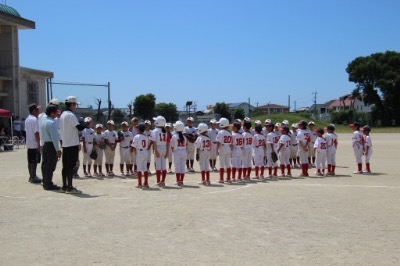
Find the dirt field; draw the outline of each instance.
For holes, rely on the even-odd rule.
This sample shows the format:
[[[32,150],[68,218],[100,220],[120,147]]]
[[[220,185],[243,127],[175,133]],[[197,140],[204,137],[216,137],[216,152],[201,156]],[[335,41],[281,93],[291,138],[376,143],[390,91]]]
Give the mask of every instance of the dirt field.
[[[374,154],[372,160],[373,175],[352,175],[355,165],[350,142],[350,134],[340,134],[339,141],[337,176],[333,177],[282,180],[275,182],[253,182],[246,184],[198,186],[199,174],[186,174],[186,187],[179,189],[174,185],[174,174],[167,177],[167,188],[159,189],[154,186],[149,191],[135,190],[136,179],[120,177],[99,179],[93,178],[77,179],[74,184],[85,193],[78,196],[46,191],[40,186],[28,182],[26,162],[26,149],[0,153],[0,265],[7,265],[73,265],[104,264],[108,265],[157,264],[165,265],[180,264],[291,265],[400,265],[400,173],[399,160],[400,134],[372,134]],[[61,185],[61,164],[59,162],[54,179],[55,183]],[[214,173],[211,180],[216,181],[218,176]],[[154,185],[154,174],[150,179]],[[299,170],[293,170],[297,176]]]

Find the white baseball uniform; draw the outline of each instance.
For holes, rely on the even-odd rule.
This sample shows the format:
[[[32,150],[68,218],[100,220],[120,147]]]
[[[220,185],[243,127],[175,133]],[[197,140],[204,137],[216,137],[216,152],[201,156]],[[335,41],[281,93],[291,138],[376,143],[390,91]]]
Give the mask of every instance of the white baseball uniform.
[[[137,127],[133,127],[130,129],[129,130],[132,134],[132,139],[138,134],[138,130]],[[131,160],[132,164],[135,164],[136,166],[136,153],[133,152],[129,154],[131,154]]]
[[[275,141],[279,142],[279,137],[277,137],[275,132],[273,131],[267,134],[266,142],[267,144],[267,153],[266,151],[267,159],[267,167],[276,167],[278,166],[278,162],[273,163],[272,157],[271,155],[273,151],[276,152],[277,150],[276,146],[278,145],[278,143],[276,144]]]
[[[336,153],[337,147],[336,149],[338,136],[334,133],[328,133],[326,134],[327,150],[327,164],[335,166],[336,164]]]
[[[253,138],[253,142],[254,164],[256,167],[263,167],[264,165],[264,159],[266,143],[266,140],[263,134],[260,134],[256,133]]]
[[[229,168],[231,167],[231,152],[232,136],[231,132],[230,132],[225,129],[221,129],[218,133],[218,134],[216,139],[219,144],[219,157],[220,169]]]
[[[152,132],[152,130],[147,130],[144,132],[144,136],[145,134],[149,139],[150,140]],[[147,163],[151,163],[151,158],[152,152],[150,149],[148,153]]]
[[[292,159],[297,158],[298,153],[298,149],[297,134],[297,130],[292,130],[290,131],[291,143],[291,147],[290,158]]]
[[[253,152],[253,134],[252,134],[249,132],[243,132],[242,137],[243,135],[243,148],[242,163],[242,167],[245,168],[249,168],[251,167]]]
[[[317,138],[317,133],[313,130],[308,130],[310,138],[309,147],[309,157],[316,157],[316,155],[314,149],[314,144]]]
[[[210,128],[208,131],[208,135],[210,138],[211,144],[211,148],[210,159],[215,160],[216,160],[217,156],[217,143],[216,138],[219,131],[218,129],[214,129]]]
[[[233,148],[232,153],[232,167],[237,169],[242,168],[242,164],[243,148],[244,139],[241,133],[234,133],[236,132],[232,133],[232,144]]]
[[[206,135],[199,135],[194,144],[195,148],[199,149],[199,159],[200,171],[210,171],[209,164],[211,146],[211,142],[209,137]]]
[[[187,149],[187,159],[192,160],[194,160],[194,156],[195,150],[194,141],[193,143],[189,141],[188,140]],[[186,126],[184,131],[185,135],[188,135],[197,136],[197,133],[195,128],[194,127],[190,127]]]
[[[140,172],[147,172],[147,160],[149,151],[148,148],[150,142],[147,136],[143,134],[136,134],[132,142],[131,147],[135,148],[134,153],[136,154],[135,156],[136,160],[135,164],[137,165],[137,171]]]
[[[369,163],[373,152],[372,147],[372,143],[371,136],[369,135],[364,135],[364,145],[365,153],[367,150],[367,146],[368,148],[368,153],[366,154],[364,154],[365,163]]]
[[[297,133],[297,140],[299,144],[298,147],[300,163],[303,164],[308,164],[309,146],[309,134],[308,130],[300,129],[299,129]]]
[[[83,154],[83,165],[90,165],[92,164],[92,160],[90,157],[90,155],[93,149],[94,135],[94,130],[90,128],[85,128],[82,132],[83,145],[85,145],[86,149],[86,154],[82,148]]]
[[[120,143],[120,164],[124,164],[124,163],[128,164],[132,164],[130,150],[130,146],[133,138],[132,137],[132,133],[128,130],[126,131],[121,131],[123,134],[123,138]]]
[[[361,164],[362,162],[363,144],[363,136],[361,132],[357,130],[355,131],[354,132],[352,138],[352,145],[357,164]]]
[[[280,144],[281,148],[279,152],[279,158],[280,164],[286,166],[290,164],[289,158],[290,160],[291,150],[292,146],[291,141],[292,138],[288,135],[284,135],[284,134],[280,137],[279,142],[279,146]]]
[[[316,168],[320,170],[325,169],[326,169],[327,151],[327,146],[328,146],[325,138],[321,137],[317,137],[317,138],[314,144],[313,148],[316,149]]]
[[[106,130],[104,133],[105,140],[107,145],[105,151],[105,163],[108,164],[114,164],[115,152],[117,138],[117,134],[116,131],[112,130]]]
[[[185,136],[183,136],[183,141],[180,140],[179,135],[176,131],[172,136],[170,143],[172,151],[173,151],[174,155],[174,159],[175,173],[180,174],[185,174],[185,167],[187,157],[186,154],[187,154],[186,147],[188,142]]]
[[[94,165],[96,165],[101,166],[103,162],[104,150],[105,149],[101,149],[100,146],[105,144],[105,137],[103,132],[99,132],[101,133],[99,134],[96,132],[95,131],[94,137],[94,141],[96,145],[95,148],[98,155],[96,161],[95,159]]]
[[[167,132],[162,133],[162,129],[157,127],[152,132],[150,139],[153,143],[154,147],[154,151],[157,150],[159,154],[158,158],[154,152],[155,167],[157,171],[158,170],[163,171],[167,169],[166,157],[167,153],[167,149],[169,149],[169,144],[170,140],[168,135]]]

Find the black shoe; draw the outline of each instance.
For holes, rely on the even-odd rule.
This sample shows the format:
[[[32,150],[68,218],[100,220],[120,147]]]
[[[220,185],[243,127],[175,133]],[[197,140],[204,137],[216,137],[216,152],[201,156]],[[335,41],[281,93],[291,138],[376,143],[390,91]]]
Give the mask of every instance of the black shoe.
[[[31,183],[37,184],[41,183],[41,179],[33,178],[35,179],[30,178],[29,181]]]
[[[62,193],[66,193],[67,189],[68,188],[64,186],[60,188],[60,192]]]
[[[62,189],[58,186],[53,184],[53,185],[47,187],[43,187],[45,191],[46,190],[58,190]]]

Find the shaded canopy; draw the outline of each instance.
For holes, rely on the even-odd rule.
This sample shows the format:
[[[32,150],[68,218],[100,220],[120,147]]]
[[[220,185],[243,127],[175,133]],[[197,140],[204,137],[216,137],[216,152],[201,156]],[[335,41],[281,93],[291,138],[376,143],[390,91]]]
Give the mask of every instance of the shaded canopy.
[[[1,109],[0,107],[0,117],[12,117],[12,112],[8,110],[4,109]]]

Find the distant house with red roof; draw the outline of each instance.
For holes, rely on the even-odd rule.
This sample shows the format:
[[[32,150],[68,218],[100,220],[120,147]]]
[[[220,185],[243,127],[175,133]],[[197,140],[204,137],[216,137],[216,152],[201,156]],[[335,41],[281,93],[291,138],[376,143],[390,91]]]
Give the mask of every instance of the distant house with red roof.
[[[288,106],[284,106],[276,104],[265,104],[267,105],[263,105],[256,107],[256,111],[257,110],[265,111],[267,114],[271,114],[282,113],[289,112],[289,108]]]

